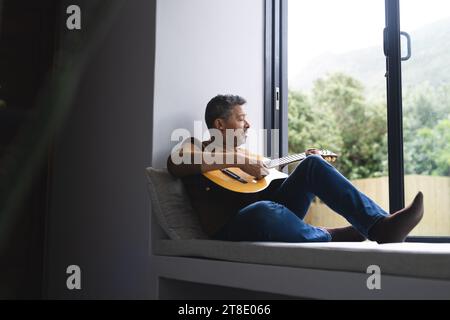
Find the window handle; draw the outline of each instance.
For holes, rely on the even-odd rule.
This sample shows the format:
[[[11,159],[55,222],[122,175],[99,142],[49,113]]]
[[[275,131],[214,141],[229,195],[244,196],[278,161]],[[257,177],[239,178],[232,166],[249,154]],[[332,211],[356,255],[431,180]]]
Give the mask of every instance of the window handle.
[[[400,34],[401,35],[405,36],[405,37],[407,41],[407,54],[405,57],[401,57],[401,61],[406,61],[410,59],[412,54],[411,45],[411,39],[410,35],[406,32],[401,31]],[[383,48],[384,54],[387,58],[389,56],[388,39],[388,28],[384,28],[383,33]]]
[[[281,88],[277,87],[275,89],[275,108],[278,112],[280,109],[280,89]]]
[[[410,35],[406,32],[401,31],[400,34],[401,35],[405,36],[405,37],[407,41],[407,55],[405,57],[401,57],[402,62],[403,61],[406,61],[410,59],[411,57],[411,51],[412,53],[411,46],[411,39]]]

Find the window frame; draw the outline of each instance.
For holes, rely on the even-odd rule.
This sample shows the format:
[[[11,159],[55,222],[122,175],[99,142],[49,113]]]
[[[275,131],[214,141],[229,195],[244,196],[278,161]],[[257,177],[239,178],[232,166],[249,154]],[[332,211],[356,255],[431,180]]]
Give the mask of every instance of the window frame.
[[[265,0],[265,37],[264,96],[264,128],[268,130],[266,141],[266,151],[268,156],[275,157],[282,157],[288,154],[288,133],[287,129],[288,117],[288,89],[287,66],[287,26],[288,0]]]

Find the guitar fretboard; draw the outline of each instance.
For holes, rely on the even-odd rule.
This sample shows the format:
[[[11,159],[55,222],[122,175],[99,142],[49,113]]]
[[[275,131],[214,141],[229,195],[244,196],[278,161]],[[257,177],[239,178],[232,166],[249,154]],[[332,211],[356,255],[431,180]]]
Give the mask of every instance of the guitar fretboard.
[[[296,154],[276,159],[271,160],[266,163],[267,167],[270,168],[274,168],[279,166],[283,166],[294,162],[302,160],[306,158],[306,154],[304,153],[299,153],[301,154]]]

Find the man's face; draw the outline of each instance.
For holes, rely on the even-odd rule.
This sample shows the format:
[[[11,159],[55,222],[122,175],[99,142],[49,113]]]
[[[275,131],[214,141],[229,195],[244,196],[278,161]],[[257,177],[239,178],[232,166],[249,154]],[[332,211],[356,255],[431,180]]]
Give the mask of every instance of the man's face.
[[[223,137],[226,137],[227,135],[227,129],[231,129],[228,133],[234,133],[234,140],[233,145],[236,147],[241,145],[245,143],[247,136],[247,131],[250,127],[249,123],[246,119],[246,114],[243,109],[243,106],[239,105],[234,106],[228,119],[220,119],[219,124],[219,129],[222,133]]]

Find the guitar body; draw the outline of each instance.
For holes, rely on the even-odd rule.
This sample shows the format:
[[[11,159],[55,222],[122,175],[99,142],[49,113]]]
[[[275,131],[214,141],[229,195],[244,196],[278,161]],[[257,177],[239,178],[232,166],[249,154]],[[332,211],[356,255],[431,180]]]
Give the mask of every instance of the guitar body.
[[[287,178],[289,176],[282,172],[275,169],[269,169],[269,173],[270,174],[259,180],[255,180],[255,178],[236,167],[228,168],[228,170],[240,177],[243,180],[247,182],[245,183],[230,176],[224,173],[220,170],[215,170],[203,173],[204,176],[213,182],[222,187],[226,189],[234,192],[245,193],[256,193],[261,191],[265,189],[269,186],[271,182],[275,180]]]
[[[265,162],[266,167],[268,168],[269,174],[260,180],[257,180],[252,176],[237,167],[232,167],[220,170],[215,170],[203,173],[206,178],[218,185],[230,191],[241,193],[257,193],[267,188],[275,180],[284,179],[288,177],[288,175],[276,169],[278,166],[304,160],[307,155],[303,153],[303,154],[292,155],[278,159],[271,160],[257,155],[253,155],[258,159]],[[337,155],[327,150],[319,150],[322,157],[329,162],[335,162]]]

